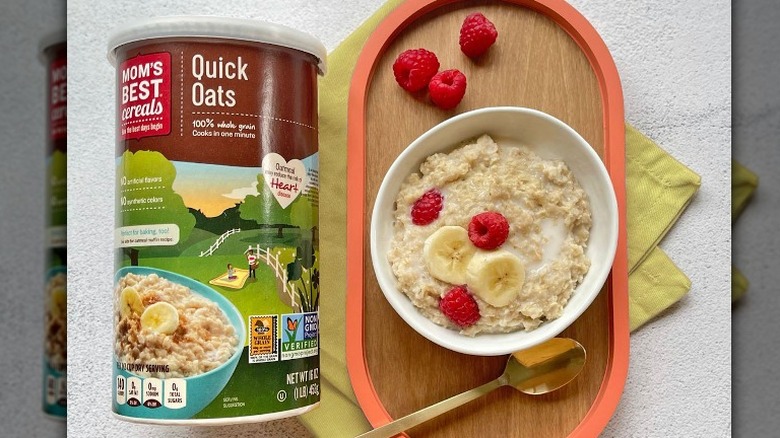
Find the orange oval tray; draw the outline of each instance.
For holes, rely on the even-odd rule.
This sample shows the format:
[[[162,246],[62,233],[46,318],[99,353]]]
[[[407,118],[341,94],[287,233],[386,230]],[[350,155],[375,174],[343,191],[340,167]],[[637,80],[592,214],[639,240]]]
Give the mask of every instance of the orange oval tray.
[[[628,368],[629,340],[625,214],[625,173],[623,99],[618,73],[607,47],[587,20],[567,3],[559,0],[464,1],[444,0],[410,0],[399,6],[382,22],[368,40],[360,56],[352,79],[348,108],[347,362],[350,379],[361,407],[372,425],[378,426],[496,377],[502,370],[506,357],[476,357],[451,352],[431,343],[409,328],[389,306],[376,283],[369,254],[368,227],[374,197],[386,170],[404,147],[432,126],[457,113],[484,106],[507,105],[534,107],[562,119],[585,137],[604,160],[617,194],[621,225],[616,258],[608,282],[590,308],[561,335],[578,339],[588,350],[588,362],[582,374],[563,390],[535,398],[504,388],[407,432],[412,436],[511,436],[515,437],[596,436],[603,430],[619,401]],[[396,55],[407,48],[427,47],[438,55],[442,69],[459,68],[468,78],[467,96],[454,111],[437,110],[422,96],[412,96],[399,88],[392,77],[391,65]],[[462,19],[472,11],[481,11],[496,24],[500,39],[484,58],[475,63],[461,54],[456,40]]]

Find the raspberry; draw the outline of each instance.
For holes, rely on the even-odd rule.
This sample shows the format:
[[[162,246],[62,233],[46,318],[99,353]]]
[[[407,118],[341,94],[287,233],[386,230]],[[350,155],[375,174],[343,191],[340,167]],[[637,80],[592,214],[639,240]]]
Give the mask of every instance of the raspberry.
[[[468,232],[469,238],[474,245],[479,248],[489,250],[497,248],[505,242],[508,236],[509,230],[509,225],[505,217],[499,213],[495,212],[486,212],[473,216],[468,227]]]
[[[442,71],[436,74],[431,80],[428,86],[430,97],[436,106],[445,110],[454,108],[460,103],[465,93],[467,84],[465,75],[456,69]]]
[[[443,198],[440,192],[435,188],[429,190],[414,202],[411,211],[412,222],[417,225],[425,225],[429,224],[438,218],[443,205]]]
[[[439,303],[439,308],[444,315],[449,318],[452,322],[461,327],[467,327],[477,322],[480,318],[479,308],[477,303],[474,298],[470,295],[466,286],[456,286],[448,291],[441,299]]]
[[[472,59],[480,56],[486,52],[493,44],[496,40],[498,35],[497,31],[493,23],[488,20],[482,13],[472,13],[465,18],[461,28],[459,42],[462,52]]]
[[[423,89],[427,86],[431,79],[438,71],[440,64],[435,54],[425,49],[420,48],[407,50],[401,53],[396,59],[392,67],[394,74],[396,80],[401,87],[410,92],[415,92]]]

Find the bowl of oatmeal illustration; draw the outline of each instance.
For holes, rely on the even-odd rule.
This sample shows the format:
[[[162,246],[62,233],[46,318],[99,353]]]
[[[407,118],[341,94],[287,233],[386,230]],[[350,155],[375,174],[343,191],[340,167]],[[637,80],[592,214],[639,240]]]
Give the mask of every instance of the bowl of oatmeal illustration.
[[[47,300],[44,318],[45,328],[45,338],[44,342],[45,352],[45,365],[49,371],[58,376],[65,373],[67,361],[67,291],[66,269],[63,265],[48,270],[45,294]]]
[[[532,109],[513,107],[490,107],[467,112],[444,121],[415,140],[394,161],[383,180],[374,205],[370,229],[372,263],[382,292],[395,311],[418,333],[445,348],[472,355],[500,355],[530,347],[556,336],[580,316],[597,296],[609,274],[616,250],[618,230],[617,203],[609,175],[597,153],[576,131],[551,115]]]
[[[114,301],[114,358],[120,375],[129,381],[134,378],[159,385],[160,392],[149,405],[143,391],[137,401],[148,407],[154,408],[157,400],[171,409],[158,409],[156,415],[163,415],[171,419],[190,418],[213,401],[231,378],[238,364],[246,342],[246,332],[242,315],[230,301],[210,287],[193,279],[175,273],[153,268],[132,266],[120,268],[115,276]],[[133,402],[128,401],[132,394],[128,391],[127,402],[117,410],[121,413],[123,408],[134,409]],[[175,393],[171,393],[172,384],[177,384]]]

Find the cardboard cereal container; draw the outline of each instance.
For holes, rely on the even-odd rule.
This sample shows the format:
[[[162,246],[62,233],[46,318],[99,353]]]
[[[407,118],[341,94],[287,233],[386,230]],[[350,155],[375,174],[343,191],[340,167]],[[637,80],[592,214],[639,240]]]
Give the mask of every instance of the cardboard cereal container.
[[[258,21],[215,17],[160,17],[137,23],[116,32],[109,42],[109,59],[116,68],[116,214],[114,300],[113,411],[122,418],[134,421],[172,424],[222,424],[271,420],[305,413],[319,404],[319,317],[318,148],[317,75],[324,74],[326,50],[317,39],[286,27]]]
[[[66,194],[67,116],[67,53],[65,31],[52,33],[40,42],[40,58],[46,68],[47,85],[46,174],[46,234],[44,304],[44,352],[43,375],[43,411],[53,418],[65,419],[67,408],[67,393],[66,370],[67,354],[66,231],[67,198]]]

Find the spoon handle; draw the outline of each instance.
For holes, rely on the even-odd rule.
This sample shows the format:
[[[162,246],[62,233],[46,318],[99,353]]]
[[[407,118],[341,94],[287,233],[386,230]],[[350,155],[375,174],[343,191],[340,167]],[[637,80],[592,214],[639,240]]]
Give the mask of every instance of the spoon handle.
[[[358,436],[357,438],[388,438],[393,436],[460,406],[476,399],[484,395],[505,384],[504,376],[492,381],[444,400],[386,424],[366,433]]]

